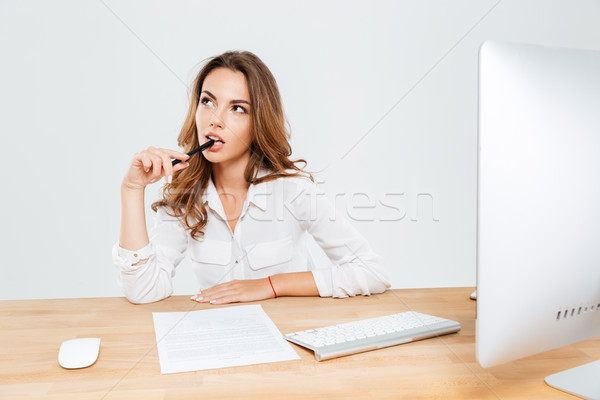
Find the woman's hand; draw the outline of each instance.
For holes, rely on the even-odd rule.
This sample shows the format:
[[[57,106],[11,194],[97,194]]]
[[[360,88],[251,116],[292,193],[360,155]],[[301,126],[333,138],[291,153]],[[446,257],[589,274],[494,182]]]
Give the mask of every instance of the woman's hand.
[[[143,189],[149,184],[154,183],[164,176],[169,183],[171,182],[172,174],[187,167],[189,164],[185,162],[189,157],[187,154],[172,150],[166,149],[151,147],[139,153],[134,154],[122,183],[129,189]],[[182,162],[173,166],[171,158],[182,160]]]
[[[196,295],[191,297],[191,300],[203,303],[218,304],[224,304],[236,302],[248,302],[274,298],[275,296],[270,284],[267,278],[263,279],[243,280],[235,280],[214,286],[208,289],[202,291]]]

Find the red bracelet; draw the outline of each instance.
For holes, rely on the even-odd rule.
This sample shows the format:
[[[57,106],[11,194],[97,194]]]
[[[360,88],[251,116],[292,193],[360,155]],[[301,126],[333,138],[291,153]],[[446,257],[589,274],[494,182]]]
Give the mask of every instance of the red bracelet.
[[[270,275],[268,278],[268,279],[272,289],[275,296],[276,299],[278,297],[273,286]]]

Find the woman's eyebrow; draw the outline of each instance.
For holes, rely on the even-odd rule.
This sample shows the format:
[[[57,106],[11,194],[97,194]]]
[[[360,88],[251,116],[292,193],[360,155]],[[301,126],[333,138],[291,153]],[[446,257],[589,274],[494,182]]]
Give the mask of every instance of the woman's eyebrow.
[[[250,105],[250,102],[246,100],[240,99],[235,99],[230,101],[230,104],[233,104],[242,103]],[[207,90],[203,90],[202,93],[205,93],[214,99],[217,99],[217,97],[209,91]]]

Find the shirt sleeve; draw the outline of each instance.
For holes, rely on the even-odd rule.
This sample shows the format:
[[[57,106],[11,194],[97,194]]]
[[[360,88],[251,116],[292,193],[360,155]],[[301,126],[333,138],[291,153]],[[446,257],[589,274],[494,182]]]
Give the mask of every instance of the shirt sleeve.
[[[306,179],[301,191],[295,198],[294,202],[296,215],[303,227],[312,236],[329,258],[332,263],[330,267],[312,271],[320,296],[345,297],[359,295],[367,295],[383,292],[390,287],[389,275],[382,258],[374,252],[368,242],[333,205],[323,194],[317,192],[317,185],[308,179]]]
[[[169,215],[163,207],[159,207],[155,219],[155,225],[149,235],[150,243],[141,249],[132,251],[121,248],[118,241],[114,245],[112,251],[113,264],[118,268],[118,283],[129,301],[136,304],[148,303],[161,300],[171,295],[173,291],[172,279],[175,274],[175,269],[185,257],[189,245],[190,235],[178,219]],[[147,259],[146,264],[134,265],[139,261]]]

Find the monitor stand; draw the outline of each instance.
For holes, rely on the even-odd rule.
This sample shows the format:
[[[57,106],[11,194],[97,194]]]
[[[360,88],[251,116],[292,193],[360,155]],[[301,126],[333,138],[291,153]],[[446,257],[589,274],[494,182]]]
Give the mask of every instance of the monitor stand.
[[[596,400],[600,400],[600,384],[598,378],[600,375],[600,360],[557,373],[546,377],[545,382],[550,386],[573,395],[586,399]]]

